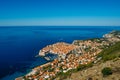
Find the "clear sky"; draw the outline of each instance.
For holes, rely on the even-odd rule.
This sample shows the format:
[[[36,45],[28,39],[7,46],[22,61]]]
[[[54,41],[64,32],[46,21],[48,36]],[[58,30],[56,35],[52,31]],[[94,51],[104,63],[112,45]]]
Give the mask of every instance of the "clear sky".
[[[30,25],[28,26],[35,25],[82,25],[89,26],[93,25],[102,26],[100,25],[107,26],[120,26],[120,0],[0,0],[0,26],[8,26],[17,25],[19,26],[24,25],[22,26]]]

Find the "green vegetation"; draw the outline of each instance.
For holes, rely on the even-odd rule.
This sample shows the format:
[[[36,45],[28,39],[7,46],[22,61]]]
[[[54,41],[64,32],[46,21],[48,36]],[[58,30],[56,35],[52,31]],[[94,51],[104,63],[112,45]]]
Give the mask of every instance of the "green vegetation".
[[[83,50],[87,51],[85,52],[89,52],[91,48],[91,46],[89,46]]]
[[[89,40],[99,42],[101,42],[100,38],[89,38],[91,39],[86,39]],[[86,41],[85,39],[84,41]]]
[[[110,67],[106,67],[101,70],[103,71],[101,71],[104,77],[112,74],[112,69]]]
[[[65,73],[61,72],[57,74],[59,75],[55,76],[60,78],[60,80],[61,80],[71,76],[72,73],[77,72],[82,70],[93,66],[93,65],[92,61],[91,63],[82,65],[80,64],[76,69],[72,69],[68,71]]]
[[[43,67],[43,70],[51,70],[51,65],[47,65],[49,66]]]
[[[119,59],[120,55],[120,42],[118,42],[108,48],[104,49],[100,54],[99,53],[97,57],[102,57],[102,59],[104,62],[110,60],[112,60],[118,57]]]
[[[120,31],[113,31],[109,34],[117,35],[120,35]]]
[[[60,79],[61,80],[66,78],[70,76],[71,76],[71,75],[73,71],[71,70],[70,70],[65,73],[61,72],[59,73]]]
[[[78,71],[82,70],[86,68],[92,67],[93,65],[92,61],[91,63],[84,65],[86,64],[82,65],[81,64],[77,67],[76,71]]]
[[[25,76],[21,77],[25,80],[30,80],[25,77]]]

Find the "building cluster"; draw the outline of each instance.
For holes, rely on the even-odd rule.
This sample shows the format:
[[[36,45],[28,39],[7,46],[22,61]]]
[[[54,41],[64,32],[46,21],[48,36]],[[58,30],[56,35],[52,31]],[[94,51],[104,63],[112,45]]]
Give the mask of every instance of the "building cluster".
[[[111,42],[118,42],[120,38],[120,32],[118,31],[119,32],[113,31],[111,33],[103,35],[104,38]]]
[[[58,46],[62,46],[60,47],[56,47],[59,48],[63,47],[64,46],[63,50],[66,49],[68,50],[68,53],[63,54],[62,52],[62,56],[63,55],[67,54],[68,55],[64,58],[60,58],[62,57],[60,56],[56,59],[53,61],[48,63],[34,68],[30,73],[25,76],[25,78],[29,79],[30,80],[46,80],[46,79],[50,80],[55,77],[58,73],[62,72],[65,73],[70,70],[72,69],[76,69],[80,64],[87,64],[95,60],[95,55],[100,52],[100,48],[99,50],[97,47],[95,48],[94,47],[98,45],[99,44],[93,45],[93,42],[89,40],[87,41],[78,42],[80,45],[79,46],[74,44],[71,44],[71,46],[66,43],[57,43],[53,45],[55,45],[54,47]],[[87,48],[90,47],[89,50],[90,51],[85,51],[86,47]],[[72,46],[75,48],[70,48]],[[59,54],[57,55],[61,55],[61,53]],[[44,50],[43,51],[46,49],[44,48],[43,48]],[[69,46],[68,47],[68,48],[65,47]],[[60,50],[62,49],[57,49]],[[95,49],[93,50],[93,48]],[[75,46],[77,47],[74,47]],[[52,49],[53,51],[53,48]]]
[[[91,55],[91,56],[87,54],[76,57],[76,55],[74,54],[70,54],[65,58],[67,59],[63,59],[59,60],[58,58],[53,61],[48,63],[34,68],[30,73],[25,76],[25,78],[29,79],[30,80],[47,80],[45,79],[50,80],[52,80],[57,74],[61,72],[65,73],[70,70],[72,69],[76,69],[80,64],[87,64],[93,61],[94,61],[95,58]]]
[[[62,42],[57,43],[52,45],[49,45],[40,50],[39,55],[41,56],[45,56],[47,53],[58,54],[58,55],[67,54],[72,50],[76,48],[77,46],[70,44]]]
[[[77,45],[81,47],[81,49],[82,53],[87,54],[90,56],[92,55],[93,56],[97,55],[100,51],[101,52],[102,49],[100,47],[104,45],[101,44],[103,41],[100,43],[99,40],[101,39],[95,39],[93,40],[76,40],[72,43],[75,45]],[[106,45],[107,45],[107,44],[106,43]]]

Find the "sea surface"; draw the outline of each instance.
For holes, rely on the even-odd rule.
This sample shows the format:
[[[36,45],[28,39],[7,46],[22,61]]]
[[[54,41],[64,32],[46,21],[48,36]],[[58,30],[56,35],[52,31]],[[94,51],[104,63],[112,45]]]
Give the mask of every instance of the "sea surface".
[[[95,38],[100,38],[105,34],[113,30],[120,30],[120,28],[119,26],[113,27],[115,26],[8,26],[10,27],[4,26],[0,26],[0,80],[14,80],[15,77],[21,76],[25,74],[30,71],[33,67],[40,65],[41,65],[47,62],[44,58],[34,56],[38,55],[40,49],[41,49],[47,45],[52,44],[58,42],[63,42],[72,43],[74,39],[75,40],[79,40]]]

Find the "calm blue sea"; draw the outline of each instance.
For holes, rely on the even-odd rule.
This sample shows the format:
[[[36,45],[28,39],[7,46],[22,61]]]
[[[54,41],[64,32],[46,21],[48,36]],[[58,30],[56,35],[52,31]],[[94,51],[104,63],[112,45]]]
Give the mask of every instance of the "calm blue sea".
[[[31,68],[35,67],[35,66],[43,64],[47,62],[45,59],[40,57],[37,58],[34,56],[38,55],[39,50],[47,45],[52,44],[57,42],[61,42],[63,41],[68,43],[72,43],[73,40],[77,40],[95,38],[101,38],[103,34],[107,33],[113,30],[120,30],[120,27],[98,26],[61,26],[27,26],[23,27],[25,26],[3,27],[1,25],[0,30],[0,79],[5,80],[14,80],[14,78],[22,75],[31,70]]]

